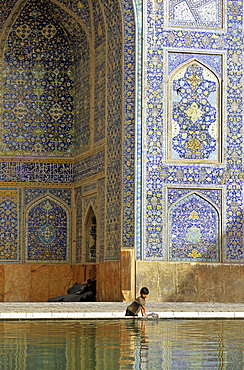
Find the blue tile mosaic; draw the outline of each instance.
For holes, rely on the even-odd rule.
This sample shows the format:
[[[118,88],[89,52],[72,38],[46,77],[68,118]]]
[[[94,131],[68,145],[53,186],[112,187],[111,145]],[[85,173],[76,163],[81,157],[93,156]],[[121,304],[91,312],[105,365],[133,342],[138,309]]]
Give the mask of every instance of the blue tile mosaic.
[[[82,255],[82,241],[83,237],[82,230],[82,223],[83,219],[82,214],[83,207],[82,206],[82,187],[79,187],[75,189],[75,197],[76,217],[76,239],[75,262],[77,263],[81,263],[83,262]]]
[[[72,190],[70,189],[63,189],[57,188],[59,189],[51,188],[52,189],[46,188],[25,188],[24,191],[24,206],[26,207],[31,203],[43,197],[47,194],[51,195],[57,199],[58,200],[64,203],[68,207],[70,208],[72,203]]]
[[[102,172],[105,170],[104,159],[105,154],[103,150],[99,152],[94,154],[84,159],[79,161],[74,164],[74,180],[77,181]]]
[[[169,235],[169,259],[172,260],[192,261],[193,260],[218,262],[219,244],[221,236],[219,232],[220,218],[220,213],[221,209],[218,209],[205,198],[200,195],[207,194],[209,198],[212,196],[217,198],[218,205],[221,205],[221,190],[203,190],[199,192],[192,189],[187,191],[176,189],[169,189],[168,195],[172,203],[173,199],[169,196],[172,195],[176,198],[177,192],[179,199],[175,200],[169,211],[169,219],[168,221],[170,226]]]
[[[96,129],[94,133],[94,141],[96,144],[100,142],[105,139],[105,130],[106,108],[106,97],[104,93],[104,87],[106,83],[106,59],[105,48],[101,48],[97,50],[96,57],[96,66],[95,89],[95,110],[94,119],[96,123]],[[105,33],[105,30],[102,31]],[[105,45],[105,39],[104,42]]]
[[[76,219],[76,263],[92,262],[94,260],[89,260],[89,250],[87,250],[87,231],[89,231],[87,228],[87,220],[88,214],[91,209],[95,212],[97,231],[96,245],[97,251],[97,255],[94,261],[104,261],[105,235],[105,190],[105,182],[104,179],[102,179],[90,183],[76,188],[75,191]]]
[[[166,7],[163,2],[147,1],[146,13],[144,16],[147,21],[145,33],[147,37],[145,44],[145,89],[144,93],[146,110],[145,117],[145,135],[143,139],[146,144],[143,156],[145,160],[145,176],[142,183],[145,206],[143,217],[145,224],[143,232],[143,252],[137,251],[139,258],[155,260],[173,258],[186,261],[190,257],[168,249],[168,235],[173,223],[178,222],[172,210],[171,218],[167,218],[167,189],[172,183],[176,188],[180,185],[188,189],[195,186],[197,194],[201,194],[205,185],[211,193],[207,198],[211,203],[203,203],[211,216],[211,206],[217,209],[221,216],[221,224],[218,230],[221,237],[215,251],[209,247],[209,256],[202,254],[196,258],[197,248],[195,248],[193,260],[199,258],[216,261],[223,256],[223,262],[243,262],[243,223],[242,205],[243,201],[242,190],[243,177],[242,152],[242,122],[241,111],[243,84],[243,68],[241,63],[243,38],[241,33],[243,20],[242,2],[235,1],[229,2],[212,1],[210,7],[206,1],[196,2],[171,0]],[[220,116],[223,121],[216,121],[215,129],[222,134],[216,142],[220,155],[215,157],[215,164],[204,164],[204,157],[195,164],[191,155],[183,164],[182,159],[186,159],[183,154],[170,154],[178,151],[184,137],[190,134],[189,130],[185,133],[180,131],[186,122],[186,117],[180,111],[181,100],[193,98],[193,91],[179,96],[177,89],[186,77],[186,64],[190,65],[193,58],[205,68],[215,75],[216,88],[222,89],[222,102],[216,94],[213,107],[218,114],[218,103],[224,108]],[[221,190],[213,190],[216,186],[223,191],[220,212],[213,194]],[[177,124],[171,140],[166,140],[173,118]],[[172,83],[173,100],[170,104],[171,95],[167,95]],[[179,70],[179,78],[168,81],[168,77],[176,75]],[[168,110],[170,105],[175,115],[171,119]],[[165,18],[159,17],[165,9],[167,13]],[[182,195],[186,190],[174,190]],[[186,203],[182,202],[182,213],[186,207]],[[214,155],[209,153],[207,161]],[[173,149],[173,140],[179,141],[174,144]],[[202,119],[198,116],[197,123]],[[187,233],[185,228],[185,238]]]
[[[211,70],[216,73],[219,78],[221,79],[223,74],[223,55],[221,54],[213,54],[193,53],[175,52],[169,51],[168,54],[168,74],[171,75],[171,74],[177,67],[182,65],[186,62],[192,60],[190,59],[195,59],[201,62]]]
[[[3,1],[1,5],[0,20],[0,26],[1,28],[5,25],[4,24],[9,16],[11,11],[15,4],[16,4],[17,0],[10,0],[8,1]]]
[[[207,159],[217,161],[218,157],[219,127],[220,125],[218,117],[219,105],[219,96],[218,92],[220,83],[214,74],[196,61],[193,61],[186,65],[186,67],[175,72],[170,81],[172,85],[172,104],[170,120],[172,122],[171,131],[172,136],[170,145],[172,149],[172,159],[203,160]]]
[[[46,195],[29,206],[26,211],[26,233],[25,237],[26,261],[33,263],[37,262],[54,263],[59,262],[66,263],[70,262],[70,257],[69,253],[70,249],[70,213],[67,207],[49,195]]]
[[[76,185],[76,262],[82,263],[82,225],[85,215],[85,198],[94,191],[94,210],[104,230],[104,235],[100,235],[100,260],[119,260],[121,241],[124,247],[137,246],[137,258],[152,260],[178,260],[243,262],[243,185],[244,173],[242,160],[243,150],[242,118],[243,70],[242,62],[243,56],[243,1],[223,2],[219,0],[206,1],[150,0],[143,3],[139,0],[93,1],[89,0],[35,1],[10,1],[3,1],[0,23],[5,26],[1,37],[0,52],[4,57],[1,66],[2,80],[5,84],[4,116],[1,125],[0,150],[3,158],[0,164],[0,181],[13,187],[28,186],[24,193],[24,207],[30,207],[36,202],[36,213],[42,218],[40,198],[49,196],[53,209],[70,209],[69,190]],[[49,255],[47,244],[55,243],[53,226],[43,230],[43,236],[39,235],[37,217],[32,230],[40,242],[35,254],[26,243],[28,261],[60,261],[68,261],[69,249],[64,239],[60,247],[54,246],[55,255]],[[194,99],[194,79],[188,80],[195,61],[197,70],[191,74],[202,88]],[[209,238],[204,225],[208,214],[215,232]],[[187,212],[194,204],[199,218],[189,218]],[[199,140],[196,126],[203,125],[207,121]],[[174,239],[169,231],[173,225],[179,230]],[[60,46],[59,53],[52,53],[51,46]],[[186,221],[181,222],[176,218],[178,211]],[[94,183],[97,175],[105,185]],[[12,21],[7,19],[15,4]],[[135,120],[135,98],[137,98],[137,115]],[[18,261],[19,256],[17,251],[12,259]],[[168,239],[172,241],[173,248],[169,249]],[[90,67],[90,54],[95,64]],[[184,251],[179,249],[178,244],[184,245]],[[204,106],[201,98],[206,93]],[[58,157],[48,161],[49,156]],[[201,152],[196,160],[196,152]]]
[[[1,153],[11,155],[25,155],[31,153],[37,155],[58,155],[62,153],[73,153],[73,138],[72,134],[74,125],[73,112],[73,66],[74,56],[70,42],[60,25],[50,13],[50,8],[46,1],[26,1],[14,23],[4,45],[3,60],[2,82],[4,91],[2,98],[2,130]]]
[[[167,197],[168,207],[172,207],[175,203],[179,201],[179,199],[185,197],[187,194],[192,193],[196,193],[204,198],[210,203],[212,203],[219,212],[220,213],[221,213],[222,207],[222,189],[209,189],[193,188],[189,188],[189,186],[186,190],[186,188],[168,188],[167,191]]]
[[[20,260],[21,231],[21,223],[22,219],[21,214],[22,212],[20,200],[21,198],[21,194],[19,189],[0,188],[0,213],[1,217],[0,226],[1,233],[0,240],[0,262],[19,262]]]
[[[182,1],[176,0],[169,0],[169,4],[168,21],[170,26],[190,27],[211,28],[222,28],[223,24],[223,0],[213,0],[212,1],[206,0],[196,1],[186,0]]]
[[[105,133],[105,116],[109,123],[107,136],[109,144],[108,164],[110,176],[108,183],[108,195],[102,192],[101,205],[105,213],[105,202],[115,209],[117,214],[108,221],[114,224],[114,229],[119,230],[120,214],[116,207],[121,201],[121,173],[117,168],[121,167],[122,139],[122,60],[122,22],[119,2],[68,1],[56,3],[44,0],[32,2],[28,0],[16,3],[15,18],[12,23],[8,21],[8,27],[5,37],[9,44],[5,56],[14,65],[6,66],[6,86],[11,82],[10,90],[14,92],[17,76],[13,72],[11,81],[8,77],[12,69],[17,68],[24,80],[16,89],[19,99],[22,98],[21,92],[28,94],[30,102],[34,101],[38,106],[28,106],[22,102],[16,102],[16,97],[12,96],[14,110],[7,107],[14,121],[12,125],[19,124],[21,131],[25,117],[34,123],[29,129],[29,138],[24,142],[22,133],[15,132],[12,143],[16,142],[12,153],[10,149],[2,154],[25,156],[32,152],[36,156],[73,156],[88,151],[91,145],[104,145]],[[60,160],[51,162],[32,159],[24,161],[2,162],[2,182],[15,183],[22,183],[26,185],[37,184],[40,188],[45,184],[49,186],[71,186],[76,181],[81,181],[91,176],[104,173],[104,148],[83,158],[70,162]],[[50,195],[62,202],[64,201],[62,190],[33,190],[26,192],[25,200]],[[106,258],[119,259],[121,232],[115,232],[112,242],[116,248],[111,247],[112,253],[108,252]],[[46,137],[49,131],[48,120],[52,121],[54,130],[62,130],[56,134],[58,139],[51,147],[52,138]],[[131,112],[134,105],[132,86],[133,82],[128,80],[130,90],[128,97]],[[15,3],[5,2],[2,21],[9,13]],[[95,52],[90,50],[93,44],[96,48],[93,74],[91,78],[91,56]],[[91,115],[91,97],[95,102],[94,111]],[[32,46],[36,56],[36,64],[33,69],[35,55],[30,53]],[[127,59],[127,64],[134,55],[134,48]],[[44,254],[40,251],[39,260],[45,259]],[[105,227],[107,222],[103,213],[102,219]],[[13,55],[10,59],[9,52],[11,46]],[[104,242],[102,242],[103,255],[105,255]],[[6,139],[7,145],[11,146],[11,142]],[[6,116],[6,123],[12,121]],[[28,130],[24,127],[26,139]],[[18,133],[20,141],[14,138]],[[93,119],[98,128],[94,129]],[[131,120],[130,129],[135,125]],[[6,136],[11,131],[6,128]],[[133,174],[133,164],[129,170]],[[107,37],[114,41],[109,43]],[[91,91],[94,86],[96,80],[95,90]],[[128,44],[132,42],[128,37]],[[22,51],[26,52],[22,58]],[[103,88],[107,85],[108,89]]]
[[[141,13],[142,1],[121,0],[122,17],[124,33],[123,37],[124,41],[124,48],[123,52],[124,64],[124,113],[122,138],[123,142],[123,164],[123,175],[122,179],[123,183],[122,192],[123,205],[122,234],[122,245],[125,247],[130,247],[134,245],[135,241],[135,189],[136,185],[135,176],[135,168],[136,164],[135,151],[136,146],[139,145],[139,138],[141,134],[140,129],[141,126],[140,109],[137,110],[138,116],[136,115],[135,100],[138,98],[137,102],[140,102],[141,79],[136,76],[138,69],[136,69],[136,63],[140,63],[141,48],[142,24]],[[136,45],[138,45],[138,55],[136,52]],[[134,126],[138,124],[138,131]],[[139,83],[138,87],[135,83]],[[135,134],[139,135],[135,138]],[[138,59],[136,61],[136,54]],[[136,96],[136,89],[138,94]]]
[[[98,194],[99,198],[98,201],[99,207],[98,205],[99,213],[99,228],[100,232],[98,242],[99,253],[98,260],[100,261],[104,261],[105,241],[105,183],[104,179],[100,179],[98,183]]]
[[[26,162],[6,162],[2,161],[4,162],[0,162],[0,182],[5,183],[21,183],[28,184],[26,183],[57,184],[65,184],[70,185],[73,181],[73,164],[70,162],[66,163],[62,161],[52,163],[32,162],[34,161]]]
[[[50,188],[24,188],[24,204],[26,217],[25,221],[27,225],[31,225],[26,234],[26,244],[27,254],[26,259],[27,261],[40,262],[44,260],[51,262],[68,262],[71,252],[70,237],[71,233],[70,224],[70,211],[72,208],[72,189]],[[35,242],[30,235],[35,230],[36,235]],[[64,237],[60,238],[60,233],[63,233]],[[32,253],[32,248],[36,251]],[[29,211],[32,207],[33,211]],[[46,222],[43,221],[46,217]]]
[[[141,211],[142,189],[141,185],[142,181],[142,174],[140,170],[142,165],[142,155],[141,157],[142,149],[142,84],[143,80],[142,75],[142,57],[143,47],[142,43],[143,37],[143,29],[142,6],[142,2],[139,0],[137,0],[134,7],[135,11],[135,18],[133,23],[136,23],[137,29],[137,41],[135,46],[137,51],[137,57],[136,61],[137,65],[137,86],[136,90],[137,92],[136,97],[137,109],[135,129],[135,147],[136,151],[135,168],[135,207],[137,211],[135,215],[135,239],[134,243],[136,246],[136,257],[140,259],[141,249],[141,232],[142,228],[141,219]]]

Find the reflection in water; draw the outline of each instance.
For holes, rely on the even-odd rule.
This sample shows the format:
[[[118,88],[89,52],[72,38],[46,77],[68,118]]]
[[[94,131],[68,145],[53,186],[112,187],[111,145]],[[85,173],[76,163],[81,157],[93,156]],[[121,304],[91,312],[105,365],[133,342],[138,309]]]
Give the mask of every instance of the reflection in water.
[[[48,369],[82,369],[86,370],[95,369],[103,370],[132,369],[181,369],[233,369],[238,370],[244,368],[244,346],[243,342],[244,332],[244,321],[240,320],[148,320],[128,319],[124,320],[91,320],[69,321],[0,321],[0,357],[1,369],[7,370],[20,369],[33,369],[37,370]]]

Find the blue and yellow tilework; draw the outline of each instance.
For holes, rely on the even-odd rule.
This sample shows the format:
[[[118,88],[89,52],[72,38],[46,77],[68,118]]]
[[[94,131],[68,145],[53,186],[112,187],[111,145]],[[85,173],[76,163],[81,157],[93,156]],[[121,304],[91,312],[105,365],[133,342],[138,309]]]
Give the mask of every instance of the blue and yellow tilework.
[[[77,247],[74,254],[77,263],[84,261],[84,226],[88,210],[91,206],[99,222],[100,253],[97,260],[119,260],[121,247],[135,247],[137,258],[147,260],[217,262],[243,262],[243,156],[242,98],[243,90],[243,36],[243,2],[219,0],[208,1],[148,0],[143,2],[139,0],[62,0],[18,1],[10,0],[3,3],[0,19],[2,27],[0,43],[1,68],[0,177],[1,187],[15,191],[19,198],[11,203],[15,211],[10,211],[4,199],[1,208],[13,214],[13,229],[17,238],[10,259],[15,261],[68,262],[71,256],[70,231],[72,200],[76,209],[75,242]],[[26,234],[22,233],[17,214],[24,210]],[[62,236],[57,240],[59,220],[63,224]],[[21,257],[20,244],[26,251]],[[49,243],[55,253],[48,251]],[[6,224],[3,233],[9,233]],[[51,226],[50,219],[55,220]]]
[[[138,248],[138,258],[155,260],[244,262],[243,241],[243,168],[242,159],[243,153],[242,114],[243,74],[242,57],[243,1],[203,1],[199,2],[170,0],[167,4],[159,0],[148,0],[144,17],[146,40],[144,44],[144,101],[145,105],[144,124],[144,138],[145,148],[143,152],[145,175],[143,181],[143,197],[145,206],[142,212],[145,223],[142,243]]]
[[[0,183],[9,187],[15,186],[22,195],[16,213],[24,212],[24,218],[16,217],[17,229],[21,225],[25,231],[18,234],[15,261],[62,263],[71,262],[71,238],[76,249],[75,262],[81,262],[84,255],[84,224],[87,207],[92,207],[99,217],[99,260],[119,260],[121,243],[130,247],[134,242],[134,200],[135,100],[135,54],[135,23],[133,2],[128,0],[117,1],[69,0],[55,1],[43,0],[3,1],[0,17],[1,26],[0,51],[1,62],[0,75],[1,81],[0,160]],[[96,195],[89,204],[87,194],[94,190],[94,180]],[[71,217],[76,219],[76,229],[71,232]],[[74,198],[76,205],[76,217],[72,210]]]

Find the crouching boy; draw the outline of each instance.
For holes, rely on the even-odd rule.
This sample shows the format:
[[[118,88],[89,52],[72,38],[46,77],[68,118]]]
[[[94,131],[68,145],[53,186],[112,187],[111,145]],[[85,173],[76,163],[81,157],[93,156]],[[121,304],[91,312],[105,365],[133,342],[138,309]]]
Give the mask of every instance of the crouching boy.
[[[141,310],[142,314],[142,316],[146,316],[145,301],[145,300],[149,293],[149,289],[147,287],[143,287],[140,291],[140,295],[139,297],[135,299],[135,301],[130,304],[127,308],[126,311],[125,316],[138,316],[139,311]]]

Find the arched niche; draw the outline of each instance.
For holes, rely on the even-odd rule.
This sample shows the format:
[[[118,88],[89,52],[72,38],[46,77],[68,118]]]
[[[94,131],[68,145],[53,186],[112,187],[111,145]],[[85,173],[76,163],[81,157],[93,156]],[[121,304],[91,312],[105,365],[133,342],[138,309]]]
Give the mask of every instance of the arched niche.
[[[65,205],[50,196],[45,196],[33,203],[27,208],[25,216],[26,238],[26,262],[55,263],[62,263],[69,262],[70,254],[70,213]]]
[[[180,199],[169,209],[169,260],[174,261],[207,261],[218,262],[219,260],[220,223],[220,216],[218,211],[215,206],[195,192]]]
[[[86,252],[86,262],[96,262],[97,260],[97,219],[94,211],[92,206],[89,206],[87,213],[85,224],[85,228]]]
[[[87,177],[103,172],[106,178],[104,229],[104,259],[118,260],[120,256],[121,239],[123,246],[131,246],[134,242],[134,217],[135,137],[136,53],[136,32],[135,5],[133,0],[97,0],[68,1],[62,0],[18,0],[14,2],[4,2],[4,14],[9,14],[0,37],[1,57],[12,44],[11,40],[17,40],[17,33],[12,33],[18,26],[19,44],[23,51],[15,54],[17,74],[13,73],[11,62],[3,59],[0,80],[4,82],[3,76],[13,76],[9,92],[12,97],[10,105],[6,107],[6,116],[1,116],[0,154],[16,157],[32,156],[34,165],[28,166],[28,181],[47,181],[47,174],[42,172],[65,171],[54,162],[50,162],[50,170],[39,164],[40,159],[49,161],[49,156],[65,164],[68,156],[73,158],[68,170],[76,185]],[[63,48],[68,51],[64,55],[64,64],[66,76],[64,80],[67,88],[64,107],[59,100],[61,95],[50,97],[58,100],[48,99],[50,92],[59,86],[59,94],[62,94],[62,85],[52,52],[55,43],[56,58],[62,58],[58,43],[53,42],[62,34]],[[37,42],[33,44],[37,30],[42,35],[39,42],[46,43],[47,51],[43,60]],[[27,66],[23,66],[23,55],[33,55],[32,48],[34,48],[36,58],[40,57],[38,64],[32,63],[32,58]],[[29,92],[29,97],[12,94],[16,81],[16,91]],[[43,22],[38,23],[39,13],[46,12],[48,18],[43,17]],[[62,182],[55,175],[50,177],[50,182]],[[100,163],[95,163],[93,156],[94,151]],[[64,112],[73,117],[70,121]],[[64,176],[65,182],[72,182]],[[8,137],[11,130],[15,134]],[[46,69],[50,75],[48,79]],[[26,83],[28,88],[24,89]]]
[[[220,95],[221,86],[219,78],[210,68],[194,58],[179,66],[171,74],[169,78],[169,95],[170,97],[168,107],[168,161],[195,163],[196,162],[217,163],[221,161],[221,114]]]
[[[41,156],[73,156],[81,147],[86,147],[90,141],[90,98],[91,42],[91,35],[87,26],[65,7],[57,1],[45,0],[23,0],[16,3],[14,12],[6,23],[5,29],[1,36],[1,47],[2,67],[0,71],[4,92],[1,99],[2,112],[1,119],[1,125],[0,152],[7,155],[16,156],[30,155]]]

